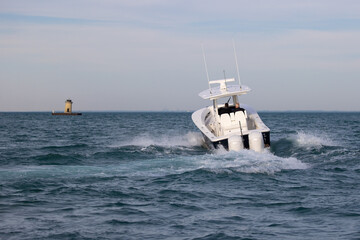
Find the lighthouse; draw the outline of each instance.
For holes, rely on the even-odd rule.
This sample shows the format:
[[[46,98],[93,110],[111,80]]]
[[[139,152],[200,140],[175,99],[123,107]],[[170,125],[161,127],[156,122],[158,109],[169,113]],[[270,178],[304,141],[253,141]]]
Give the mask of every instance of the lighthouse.
[[[73,103],[71,99],[67,99],[65,102],[65,108],[64,113],[55,113],[53,110],[52,115],[82,115],[82,113],[73,113],[72,110],[72,103]]]
[[[72,100],[68,99],[65,101],[65,109],[64,113],[72,113],[72,102],[73,104]]]

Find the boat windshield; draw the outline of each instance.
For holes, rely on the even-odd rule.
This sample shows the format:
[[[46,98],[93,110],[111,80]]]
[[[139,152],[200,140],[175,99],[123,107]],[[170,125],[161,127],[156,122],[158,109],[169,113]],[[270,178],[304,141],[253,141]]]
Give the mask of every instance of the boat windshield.
[[[225,114],[223,113],[228,113],[239,111],[244,111],[244,109],[240,107],[238,100],[238,97],[235,95],[227,98],[223,98],[219,99],[218,106],[217,104],[218,115]]]

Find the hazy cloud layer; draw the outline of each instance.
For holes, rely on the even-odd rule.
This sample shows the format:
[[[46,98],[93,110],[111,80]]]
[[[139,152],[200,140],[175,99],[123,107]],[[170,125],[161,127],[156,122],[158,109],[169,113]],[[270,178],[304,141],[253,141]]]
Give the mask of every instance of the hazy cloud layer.
[[[242,83],[250,86],[254,90],[242,100],[260,110],[334,110],[359,111],[360,65],[360,1],[224,1],[220,3],[213,1],[85,1],[1,1],[0,6],[0,111],[39,111],[62,110],[65,98],[73,98],[75,110],[193,110],[208,104],[196,95],[207,87],[206,77],[200,44],[204,44],[211,79],[222,78],[225,69],[227,77],[237,77],[231,40],[235,39]]]

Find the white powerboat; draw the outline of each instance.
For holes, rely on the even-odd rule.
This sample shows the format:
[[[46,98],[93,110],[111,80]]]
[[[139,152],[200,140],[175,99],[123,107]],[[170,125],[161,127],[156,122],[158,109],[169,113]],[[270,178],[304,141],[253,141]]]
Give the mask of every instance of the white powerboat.
[[[243,149],[249,149],[260,152],[265,148],[270,147],[270,129],[263,123],[258,114],[253,108],[245,104],[239,103],[239,96],[246,94],[252,89],[243,85],[229,85],[228,82],[234,82],[235,78],[227,79],[226,78],[221,80],[209,81],[209,88],[198,95],[204,99],[212,100],[213,104],[209,106],[196,111],[192,114],[192,119],[195,124],[203,134],[206,146],[210,148],[217,148],[221,145],[226,149],[230,151],[239,151]],[[241,107],[236,107],[238,103]],[[212,87],[215,84],[219,85]]]

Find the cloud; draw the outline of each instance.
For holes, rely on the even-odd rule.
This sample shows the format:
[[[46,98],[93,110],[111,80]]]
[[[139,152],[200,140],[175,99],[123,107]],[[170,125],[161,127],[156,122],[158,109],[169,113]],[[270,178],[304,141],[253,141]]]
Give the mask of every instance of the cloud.
[[[28,0],[10,1],[4,0],[1,7],[0,13],[21,16],[47,17],[54,20],[68,19],[73,20],[114,22],[132,27],[155,28],[162,28],[187,31],[192,28],[197,31],[209,28],[221,29],[231,31],[231,29],[242,30],[251,30],[251,27],[263,29],[291,28],[295,27],[309,29],[316,28],[338,28],[347,27],[359,29],[359,18],[360,2],[355,0],[346,0],[341,2],[325,0],[312,1],[308,0],[300,1],[277,0],[271,1],[264,0],[250,1],[246,0],[240,1],[234,0],[218,1],[175,1],[155,0],[125,1],[107,0],[103,1],[95,0],[79,0],[74,2],[69,0],[57,1]]]

